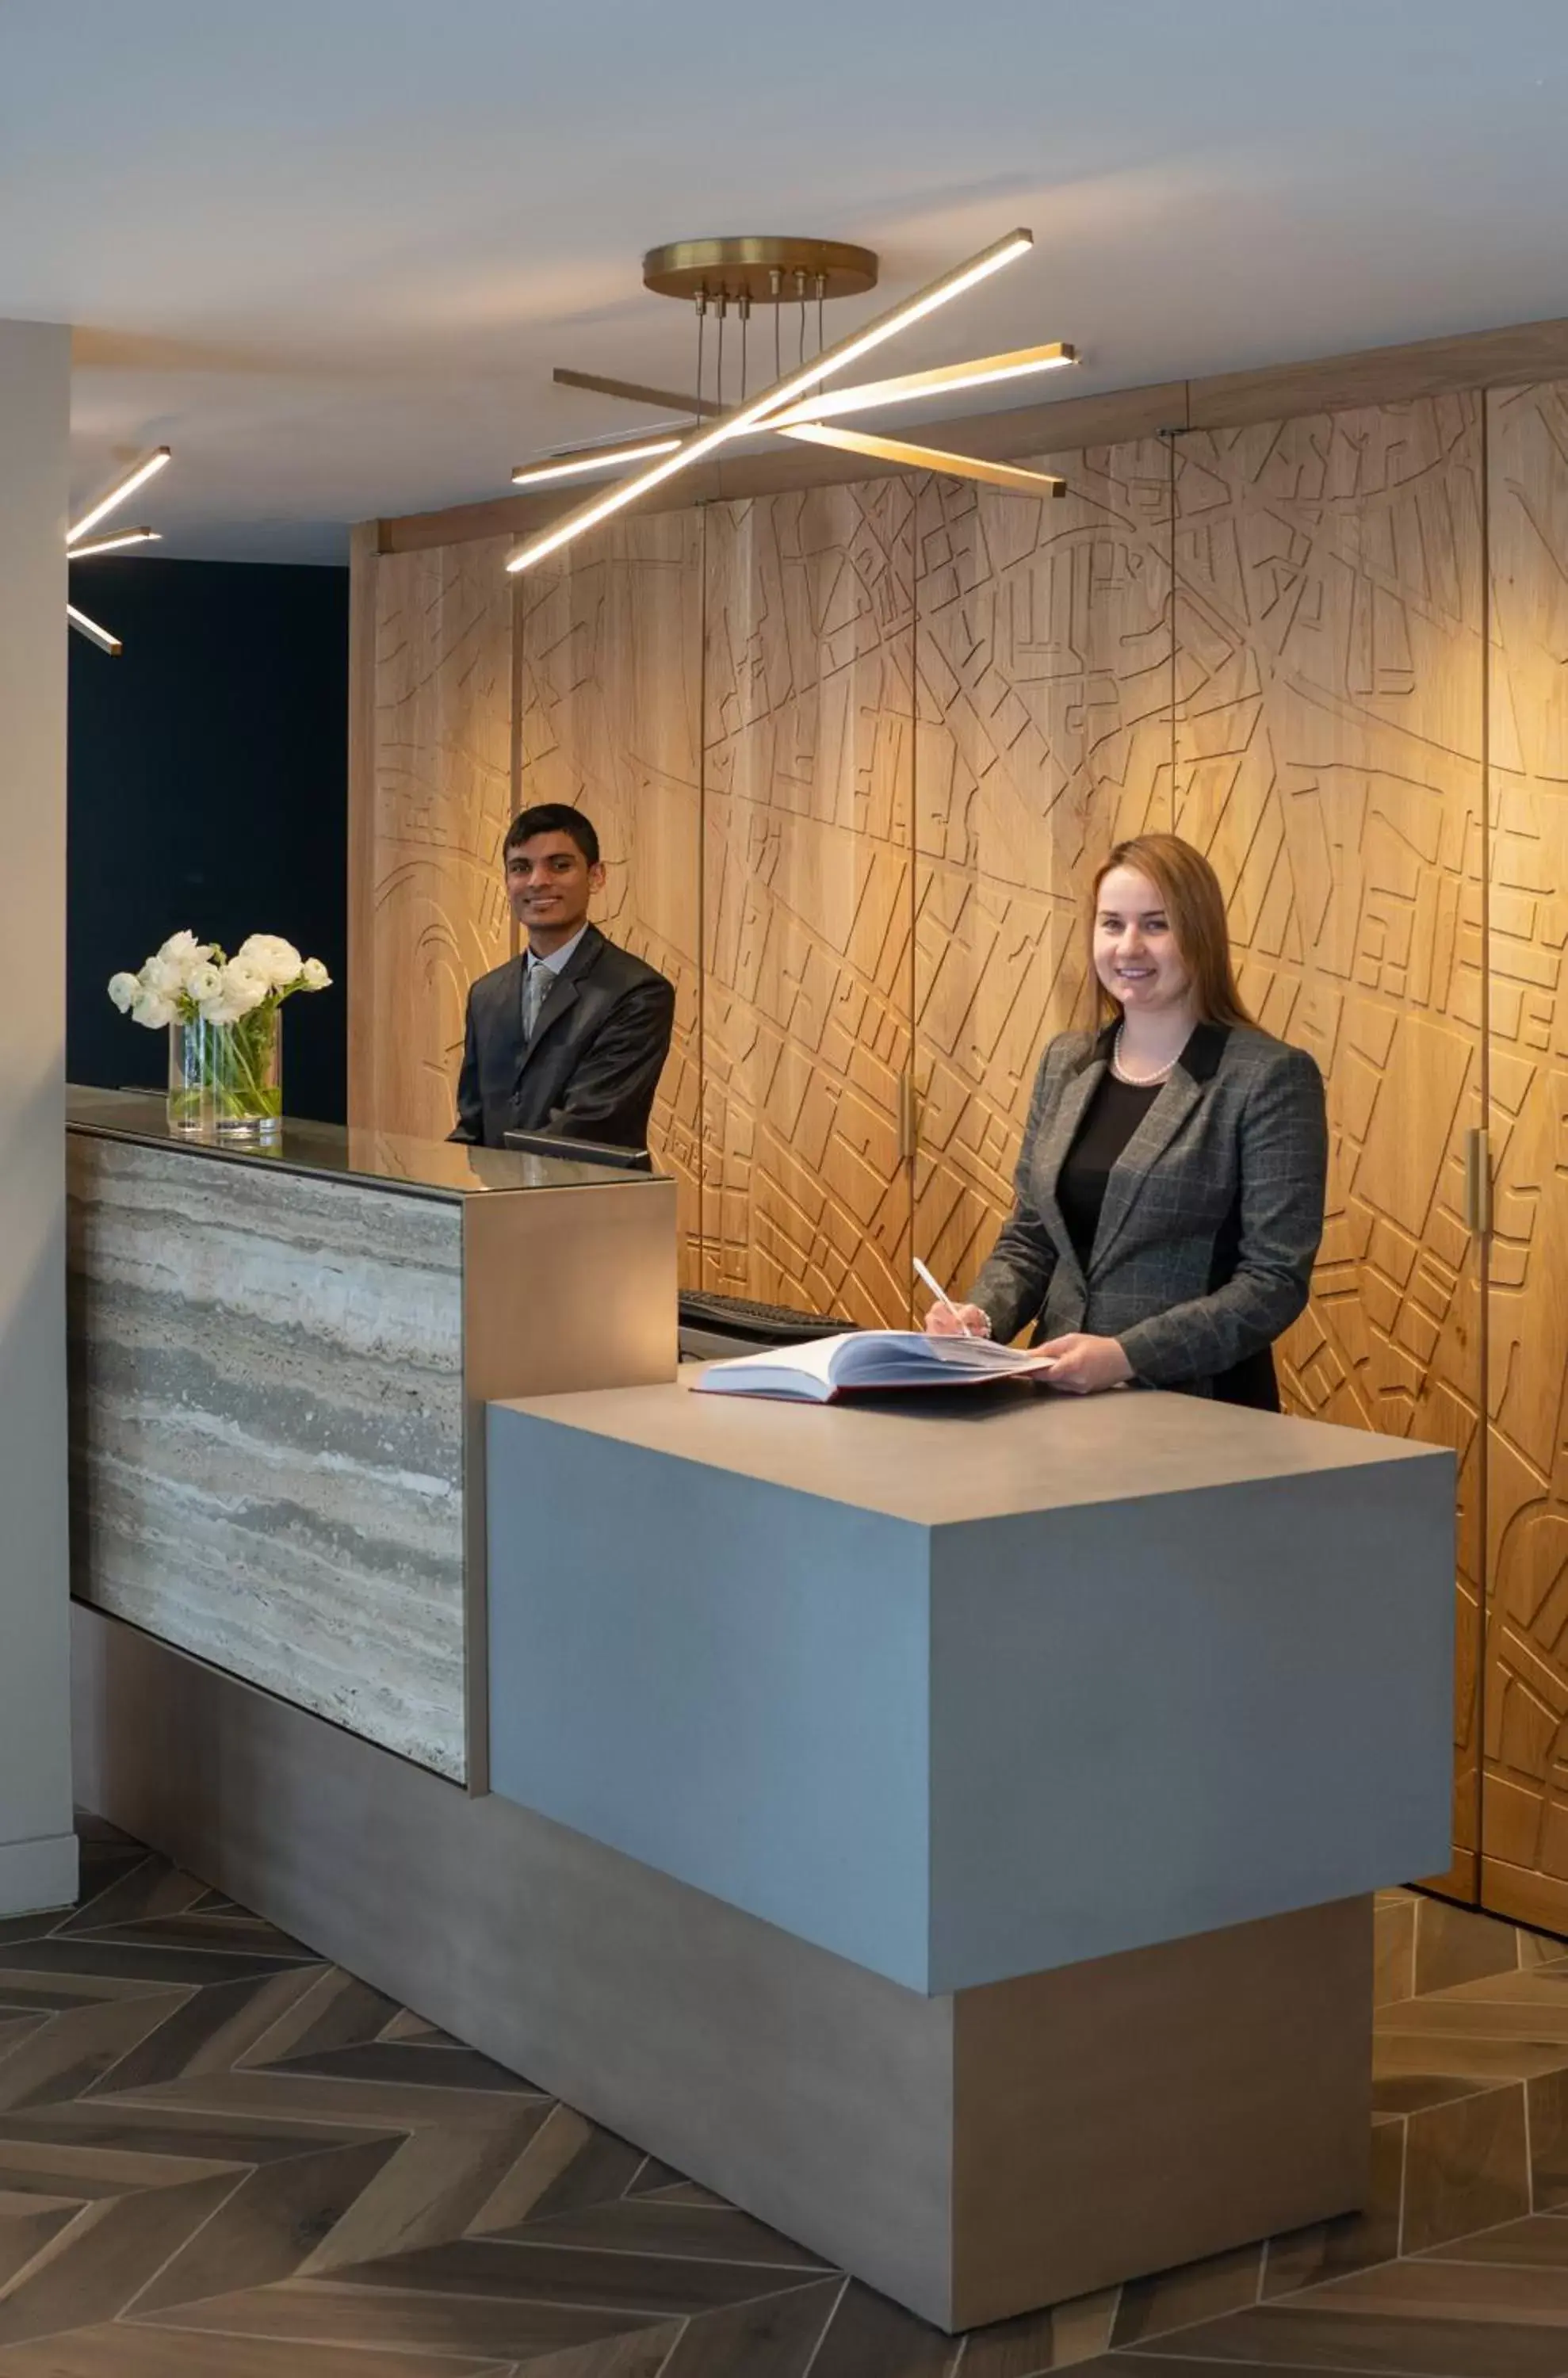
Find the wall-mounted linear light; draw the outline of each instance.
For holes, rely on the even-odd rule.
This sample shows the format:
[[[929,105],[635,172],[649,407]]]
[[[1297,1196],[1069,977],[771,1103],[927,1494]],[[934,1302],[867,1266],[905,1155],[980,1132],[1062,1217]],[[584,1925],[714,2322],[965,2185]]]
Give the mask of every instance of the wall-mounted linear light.
[[[94,537],[68,548],[70,559],[78,561],[151,541],[161,541],[161,533],[148,525],[111,533],[101,538]]]
[[[715,450],[759,426],[771,426],[770,416],[795,402],[811,389],[1026,253],[1033,244],[1031,231],[1019,227],[847,338],[786,373],[758,395],[681,438],[676,450],[583,503],[515,549],[505,564],[513,575],[539,562]]]
[[[1043,498],[1060,498],[1067,493],[1067,481],[1058,475],[1032,471],[1025,467],[969,456],[863,432],[807,424],[783,429],[787,437],[899,464],[905,468],[956,475]]]
[[[123,650],[122,642],[75,607],[67,604],[66,614],[69,625],[110,655],[118,655]]]
[[[681,442],[679,437],[671,436],[631,444],[608,444],[583,450],[553,460],[518,467],[511,474],[513,486],[529,487],[586,475],[674,451]]]
[[[801,424],[960,391],[980,386],[1071,366],[1078,359],[1073,346],[1060,342],[964,363],[943,366],[852,388],[820,391],[768,420],[768,427],[781,430]]]
[[[160,539],[160,533],[148,526],[121,529],[97,537],[88,533],[169,462],[172,450],[165,446],[158,448],[136,464],[66,533],[66,558],[74,563]],[[110,655],[122,654],[122,641],[67,602],[67,624]]]
[[[164,445],[159,448],[139,463],[67,531],[66,542],[68,548],[76,546],[88,532],[168,463],[172,450]]]

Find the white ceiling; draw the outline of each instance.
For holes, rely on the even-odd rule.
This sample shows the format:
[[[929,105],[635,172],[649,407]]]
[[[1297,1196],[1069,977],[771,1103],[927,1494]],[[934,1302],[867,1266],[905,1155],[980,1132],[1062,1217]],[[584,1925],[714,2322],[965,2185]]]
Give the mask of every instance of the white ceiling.
[[[166,440],[176,462],[146,499],[172,557],[341,561],[348,522],[501,494],[515,461],[645,417],[550,382],[556,363],[682,387],[693,382],[691,314],[641,290],[639,255],[651,243],[711,231],[798,231],[865,241],[884,256],[883,304],[1019,222],[1034,229],[1036,252],[905,341],[881,371],[1060,335],[1083,350],[1077,393],[1568,313],[1568,4],[1545,0],[793,0],[788,8],[740,0],[0,0],[0,315],[76,325],[75,481],[83,499],[112,474],[115,458]]]

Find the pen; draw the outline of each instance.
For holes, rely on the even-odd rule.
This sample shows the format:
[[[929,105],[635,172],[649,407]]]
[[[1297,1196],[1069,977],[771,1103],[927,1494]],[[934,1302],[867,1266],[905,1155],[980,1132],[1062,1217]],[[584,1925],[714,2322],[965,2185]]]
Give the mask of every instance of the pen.
[[[911,1257],[913,1268],[918,1277],[946,1308],[957,1317],[958,1308],[931,1271],[919,1256]],[[963,1332],[966,1336],[971,1334],[965,1326]]]

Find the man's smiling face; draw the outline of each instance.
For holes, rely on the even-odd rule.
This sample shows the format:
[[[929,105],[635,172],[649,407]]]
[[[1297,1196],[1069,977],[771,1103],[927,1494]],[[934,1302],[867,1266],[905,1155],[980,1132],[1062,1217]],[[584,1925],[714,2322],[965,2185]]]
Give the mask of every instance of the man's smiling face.
[[[514,920],[527,931],[530,948],[540,955],[548,955],[572,939],[586,920],[591,894],[603,887],[606,873],[602,863],[591,866],[571,835],[551,829],[508,848],[504,857],[506,890]]]

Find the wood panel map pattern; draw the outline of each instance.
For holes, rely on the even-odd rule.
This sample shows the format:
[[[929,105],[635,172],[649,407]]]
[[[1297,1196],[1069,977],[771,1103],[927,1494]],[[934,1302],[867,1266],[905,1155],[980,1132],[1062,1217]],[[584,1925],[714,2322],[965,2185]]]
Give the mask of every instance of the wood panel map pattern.
[[[1332,1142],[1328,1220],[1309,1310],[1282,1343],[1282,1377],[1290,1405],[1321,1419],[1450,1445],[1461,1466],[1455,1801],[1456,1881],[1469,1888],[1477,1843],[1477,1707],[1480,1647],[1481,1283],[1463,1210],[1465,1132],[1481,1122],[1483,956],[1481,945],[1483,639],[1479,401],[1453,398],[1179,438],[1176,444],[1177,831],[1211,855],[1224,886],[1243,993],[1265,1027],[1312,1051],[1327,1077]]]
[[[709,510],[704,773],[704,1285],[865,1323],[907,1326],[910,1310],[909,1182],[899,1137],[899,1080],[910,1062],[910,820],[911,734],[912,503],[907,481],[891,479]]]
[[[1489,927],[1490,1124],[1497,1180],[1490,1267],[1489,1605],[1483,1820],[1483,1893],[1503,1912],[1568,1931],[1568,995],[1562,957],[1568,938],[1568,383],[1559,382],[1489,397],[1490,547],[1492,604],[1490,728],[1491,867]]]
[[[1328,1081],[1333,1145],[1329,1223],[1309,1310],[1281,1348],[1294,1409],[1451,1445],[1461,1467],[1454,1886],[1520,1918],[1568,1928],[1568,383],[1416,399],[1053,457],[1070,491],[1055,503],[925,477],[826,486],[620,523],[511,602],[500,540],[377,559],[376,1123],[444,1130],[465,982],[509,946],[494,876],[510,783],[514,664],[525,796],[581,800],[605,828],[613,873],[606,923],[677,981],[677,1046],[656,1108],[655,1146],[682,1183],[685,1281],[865,1322],[907,1322],[912,1251],[965,1286],[1004,1213],[1037,1051],[1086,1007],[1076,912],[1094,859],[1119,833],[1171,825],[1210,851],[1228,894],[1244,990],[1265,1025],[1313,1050]],[[1487,1119],[1498,1167],[1489,1291],[1463,1206],[1465,1136]],[[899,1146],[900,1075],[919,1092],[914,1162]]]
[[[353,986],[355,998],[370,1004],[370,1113],[360,1089],[353,1120],[416,1136],[443,1138],[452,1128],[468,984],[510,954],[513,936],[500,878],[500,848],[512,811],[512,583],[501,569],[509,540],[489,540],[376,560],[373,799],[373,936],[368,977]]]
[[[1170,593],[1167,451],[1154,440],[1133,446],[1038,460],[1031,465],[1070,477],[1066,498],[1034,499],[931,476],[918,482],[915,1063],[921,1119],[915,1191],[916,1242],[940,1277],[968,1287],[1011,1203],[1011,1180],[1039,1056],[1052,1035],[1089,1020],[1082,910],[1096,863],[1117,836],[1166,822],[1170,790]]]
[[[680,512],[619,522],[576,547],[561,567],[525,575],[518,582],[520,748],[517,807],[556,800],[582,809],[598,832],[609,882],[594,917],[613,938],[664,973],[676,986],[675,1033],[650,1123],[650,1147],[679,1184],[683,1281],[694,1283],[697,1272],[700,1101],[699,931],[700,685],[703,522],[697,512]]]

